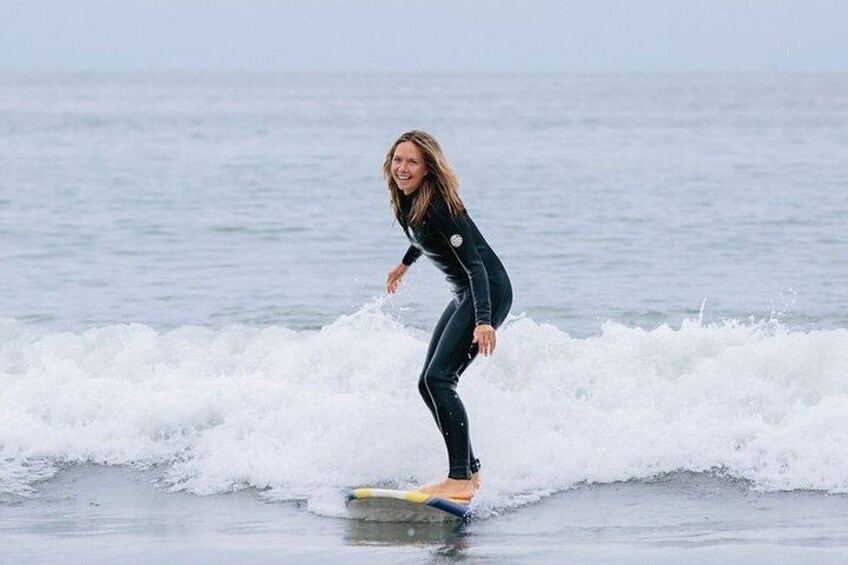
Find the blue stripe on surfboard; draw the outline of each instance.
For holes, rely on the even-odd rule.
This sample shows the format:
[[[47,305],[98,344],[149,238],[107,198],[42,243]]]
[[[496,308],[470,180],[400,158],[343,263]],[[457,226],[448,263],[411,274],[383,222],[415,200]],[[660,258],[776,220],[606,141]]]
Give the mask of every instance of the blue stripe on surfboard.
[[[470,514],[470,510],[469,505],[452,501],[447,499],[436,497],[432,497],[425,503],[428,505],[462,518],[467,518]]]

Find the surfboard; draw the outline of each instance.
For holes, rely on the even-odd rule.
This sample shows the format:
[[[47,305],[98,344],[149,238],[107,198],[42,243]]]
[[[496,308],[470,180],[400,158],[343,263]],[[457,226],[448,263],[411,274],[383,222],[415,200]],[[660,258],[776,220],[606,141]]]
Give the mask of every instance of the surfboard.
[[[452,520],[467,521],[470,517],[470,501],[438,497],[415,491],[411,491],[371,488],[358,488],[351,491],[346,498],[349,512],[353,517],[373,521],[422,522],[436,522]]]

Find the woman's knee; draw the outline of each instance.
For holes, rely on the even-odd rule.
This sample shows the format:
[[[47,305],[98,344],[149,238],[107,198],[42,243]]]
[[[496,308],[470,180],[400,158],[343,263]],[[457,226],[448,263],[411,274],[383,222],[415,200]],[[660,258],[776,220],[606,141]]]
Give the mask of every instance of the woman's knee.
[[[418,389],[419,393],[428,405],[432,402],[429,397],[429,393],[427,389],[427,384],[425,380],[425,373],[422,373],[418,381]]]
[[[455,372],[439,367],[428,367],[422,374],[419,380],[418,387],[421,394],[426,400],[427,395],[431,395],[433,390],[443,387],[447,387],[451,388],[455,386],[457,381]]]

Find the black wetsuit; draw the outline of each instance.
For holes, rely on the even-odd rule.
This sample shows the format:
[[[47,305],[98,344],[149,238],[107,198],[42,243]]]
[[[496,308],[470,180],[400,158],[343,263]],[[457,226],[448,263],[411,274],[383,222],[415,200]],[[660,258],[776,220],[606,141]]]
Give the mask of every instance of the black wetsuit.
[[[434,198],[422,223],[413,229],[407,223],[415,196],[401,195],[402,225],[411,245],[403,258],[403,264],[410,265],[423,253],[444,273],[455,295],[436,324],[419,381],[419,392],[433,415],[446,443],[450,464],[449,478],[466,480],[481,467],[471,448],[468,420],[464,407],[456,392],[459,377],[478,354],[478,345],[472,343],[474,328],[481,323],[498,328],[506,317],[512,302],[511,283],[504,267],[466,212],[453,217],[442,199]]]

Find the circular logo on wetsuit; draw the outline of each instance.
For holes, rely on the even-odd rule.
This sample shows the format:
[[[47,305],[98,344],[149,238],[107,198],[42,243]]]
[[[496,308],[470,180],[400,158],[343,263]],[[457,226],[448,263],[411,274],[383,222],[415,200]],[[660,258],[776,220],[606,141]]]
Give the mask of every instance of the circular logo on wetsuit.
[[[459,234],[455,234],[450,237],[450,242],[452,246],[457,248],[461,246],[463,242],[463,237]]]

